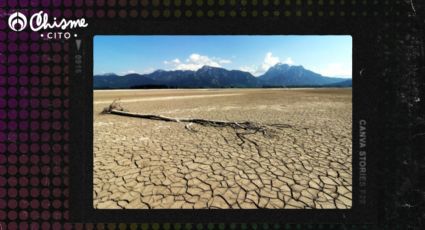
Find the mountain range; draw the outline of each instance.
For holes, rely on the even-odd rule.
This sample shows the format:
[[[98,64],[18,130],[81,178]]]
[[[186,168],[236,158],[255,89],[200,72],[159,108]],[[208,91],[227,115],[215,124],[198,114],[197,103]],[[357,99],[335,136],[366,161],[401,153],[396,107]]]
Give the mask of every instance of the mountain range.
[[[196,71],[184,70],[176,70],[172,71],[158,70],[148,74],[129,74],[121,76],[115,74],[95,75],[93,79],[93,83],[94,89],[119,89],[142,88],[239,88],[284,87],[351,87],[352,83],[351,79],[344,78],[326,77],[312,71],[306,69],[302,66],[295,66],[279,63],[269,68],[269,70],[259,77],[254,77],[251,73],[237,70],[229,70],[222,68],[208,66],[204,66]]]

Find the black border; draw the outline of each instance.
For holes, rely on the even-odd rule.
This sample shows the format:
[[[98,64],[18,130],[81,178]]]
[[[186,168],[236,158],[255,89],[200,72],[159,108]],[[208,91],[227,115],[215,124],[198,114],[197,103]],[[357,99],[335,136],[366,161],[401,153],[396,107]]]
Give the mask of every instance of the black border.
[[[366,120],[368,124],[373,124],[377,117],[370,108],[374,106],[374,100],[369,97],[376,88],[368,83],[368,79],[360,75],[360,70],[371,66],[369,57],[373,56],[374,49],[375,29],[379,27],[379,20],[371,18],[367,25],[360,23],[354,18],[339,20],[328,18],[321,18],[320,24],[315,18],[298,17],[286,20],[281,18],[256,18],[232,19],[230,24],[227,19],[183,19],[176,21],[138,21],[124,19],[118,20],[89,20],[90,30],[85,30],[82,35],[83,75],[74,75],[74,66],[75,42],[70,49],[70,82],[71,86],[70,97],[71,110],[70,125],[71,129],[70,158],[70,173],[71,177],[70,190],[70,221],[95,222],[190,222],[195,220],[201,222],[278,222],[339,223],[372,223],[376,221],[379,201],[376,193],[377,188],[373,186],[377,182],[373,167],[368,167],[367,205],[358,204],[358,150],[359,120]],[[353,208],[346,210],[320,209],[321,210],[275,209],[229,210],[185,210],[181,209],[145,210],[98,210],[93,208],[92,197],[93,139],[92,106],[93,96],[91,75],[93,75],[92,62],[93,36],[98,35],[236,35],[351,35],[353,40],[353,140]],[[378,159],[373,157],[373,150],[377,147],[372,138],[367,138],[368,165],[376,165]]]

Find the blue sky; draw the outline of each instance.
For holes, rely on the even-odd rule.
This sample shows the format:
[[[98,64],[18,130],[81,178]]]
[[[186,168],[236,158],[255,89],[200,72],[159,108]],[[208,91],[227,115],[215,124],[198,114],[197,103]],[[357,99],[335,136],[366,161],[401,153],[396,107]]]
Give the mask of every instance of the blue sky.
[[[351,77],[352,67],[352,36],[290,36],[286,35],[278,36],[259,36],[255,35],[237,36],[128,36],[111,35],[111,36],[97,35],[94,39],[94,74],[115,73],[121,75],[131,73],[150,73],[157,69],[170,70],[196,70],[206,65],[221,67],[231,70],[241,70],[249,72],[256,76],[263,74],[269,68],[278,63],[286,63],[292,65],[301,65],[308,69],[326,76]]]

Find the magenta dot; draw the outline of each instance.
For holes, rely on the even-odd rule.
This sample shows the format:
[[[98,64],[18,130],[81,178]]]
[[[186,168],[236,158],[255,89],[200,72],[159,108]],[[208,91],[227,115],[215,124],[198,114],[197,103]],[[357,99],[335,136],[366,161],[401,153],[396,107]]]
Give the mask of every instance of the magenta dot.
[[[39,145],[37,144],[31,144],[31,152],[33,153],[37,153],[39,150]]]
[[[16,63],[18,59],[17,56],[18,55],[12,54],[8,56],[8,63]]]
[[[16,222],[12,222],[7,225],[9,227],[6,227],[10,230],[17,230],[18,228],[18,226]]]
[[[34,186],[35,186],[39,185],[39,179],[36,177],[31,177],[30,182],[31,185]]]
[[[41,47],[42,51],[45,52],[49,52],[50,50],[50,44],[48,43],[43,43]]]
[[[92,18],[94,13],[93,14],[93,10],[89,9],[87,11],[86,9],[85,16],[88,18]]]
[[[22,97],[25,97],[29,95],[29,92],[28,88],[21,87],[19,91],[19,95]],[[20,102],[20,106],[22,106],[21,102],[23,101],[27,102],[28,105],[28,100],[26,99],[21,99]]]
[[[55,177],[52,182],[54,186],[60,186],[61,184],[61,179],[57,177]]]
[[[34,96],[38,96],[40,92],[39,88],[32,88],[31,91],[31,96],[36,97]],[[35,99],[31,99],[31,104],[32,106],[33,104],[32,102],[35,101],[39,101]]]
[[[52,57],[54,63],[60,63],[61,59],[61,56],[57,54],[53,55],[53,59]]]
[[[5,197],[7,193],[5,188],[1,188],[0,186],[0,197]],[[0,168],[1,170],[1,166]]]
[[[48,88],[44,88],[46,87],[42,88],[41,95],[44,97],[50,96],[50,89]]]
[[[53,129],[58,130],[60,130],[62,126],[62,123],[59,121],[54,121],[53,124]],[[68,122],[64,122],[64,125],[63,125],[66,130],[70,128],[69,127]]]
[[[17,88],[13,87],[10,87],[8,90],[8,96],[11,97],[15,97],[17,94]]]
[[[17,123],[18,122],[12,121],[8,123],[8,129],[10,130],[14,130],[12,131],[16,130],[18,125]],[[9,140],[13,141],[12,140],[12,139],[9,135]]]
[[[17,160],[17,156],[15,155],[10,155],[8,158],[8,162],[12,164],[16,164],[18,159]]]
[[[45,209],[49,208],[51,204],[49,200],[47,199],[43,199],[41,205],[41,207]]]
[[[25,197],[25,198],[29,196],[29,192],[27,188],[21,188],[19,191],[20,198],[21,197]]]
[[[68,9],[66,9],[63,13],[64,17],[67,18],[68,18],[72,17],[72,10]]]
[[[15,153],[17,150],[17,145],[13,143],[14,144],[9,144],[8,147],[8,151],[11,153]]]
[[[103,10],[97,10],[96,13],[97,17],[102,18],[105,16],[105,11]]]
[[[8,206],[10,209],[14,209],[17,208],[18,204],[18,202],[14,199],[10,199],[12,200],[8,200]]]
[[[9,51],[12,52],[16,52],[18,48],[17,44],[15,43],[9,43],[8,48]]]
[[[54,230],[58,230],[63,229],[62,224],[58,222],[54,222],[52,225],[52,229]]]
[[[39,48],[39,44],[37,43],[32,43],[30,47],[31,51],[34,52],[38,52]],[[37,56],[38,58],[38,56],[34,54],[33,56]]]
[[[31,112],[31,118],[34,119],[38,119],[40,114],[39,115],[39,111],[34,110],[32,111]]]
[[[60,208],[62,204],[61,201],[57,200],[54,200],[52,204],[52,205],[55,209],[59,209]]]
[[[46,131],[50,129],[51,127],[51,123],[46,121],[43,121],[41,125],[42,130]]]
[[[54,220],[58,220],[61,219],[62,215],[61,212],[57,211],[54,211],[52,216]]]
[[[22,44],[21,44],[19,48],[20,52],[27,52],[29,48],[28,45],[29,44],[24,43]]]
[[[19,229],[22,230],[20,229],[25,230],[31,229],[29,227],[29,226],[28,222],[20,222],[19,225]]]
[[[75,17],[79,18],[83,17],[84,13],[83,10],[79,9],[78,8],[75,12]]]
[[[7,69],[9,74],[11,74],[15,75],[16,74],[18,70],[16,66],[9,66]]]
[[[53,118],[56,119],[60,119],[61,117],[61,112],[57,110],[54,110],[52,114]],[[60,135],[57,133],[55,133],[55,135]]]
[[[28,213],[27,211],[20,211],[19,214],[19,218],[20,220],[24,220],[28,219],[29,214]]]
[[[27,121],[21,121],[19,124],[19,128],[21,131],[26,130],[27,130],[29,126],[29,122]]]
[[[25,164],[27,163],[29,159],[27,155],[21,155],[19,158],[20,163]]]
[[[54,77],[53,80],[53,84],[56,85],[60,85],[61,83],[61,78],[59,77]]]
[[[23,85],[27,85],[29,81],[29,78],[26,76],[22,76],[20,77],[19,78],[19,83],[21,86]],[[23,87],[20,89],[27,89]]]
[[[28,40],[29,36],[30,35],[26,32],[22,31],[19,33],[19,38],[21,41],[25,41]]]
[[[30,216],[32,220],[38,220],[40,215],[39,216],[39,212],[37,211],[31,211]]]
[[[22,63],[26,64],[27,63],[29,59],[27,55],[25,54],[23,54],[19,56],[19,61]]]
[[[62,160],[61,156],[55,155],[54,155],[52,160],[55,165],[60,165],[62,161]]]
[[[46,175],[50,174],[50,167],[48,166],[43,166],[41,170],[41,173],[44,175]]]
[[[47,7],[50,5],[50,0],[42,0],[42,6]]]
[[[33,132],[29,135],[31,136],[31,141],[36,142],[38,141],[40,137],[39,137],[38,133]],[[35,155],[31,157],[31,162],[33,163],[37,163],[39,161],[39,157]],[[36,122],[31,122],[37,124],[39,123]],[[34,143],[31,145],[36,145],[38,144],[34,144]],[[36,162],[35,162],[32,160],[36,160]]]
[[[31,155],[30,160],[32,164],[38,164],[39,160],[40,162],[39,156],[35,155]]]
[[[38,85],[40,81],[41,80],[37,77],[32,77],[31,80],[31,84],[34,85]]]
[[[50,111],[46,110],[43,110],[41,114],[42,119],[49,119],[50,117]]]
[[[8,211],[8,219],[11,220],[15,220],[17,217],[17,212],[15,211]]]
[[[22,175],[27,175],[29,171],[29,168],[26,166],[21,166],[19,169],[19,173]],[[24,177],[21,177],[20,180],[20,185],[23,185],[28,183],[28,179]]]
[[[0,186],[2,186],[6,185],[7,181],[7,179],[5,177],[1,176],[0,177]],[[1,198],[0,200],[1,202]]]
[[[49,74],[50,72],[50,67],[46,65],[42,66],[42,73],[45,74]]]
[[[59,197],[63,194],[62,193],[61,189],[57,188],[56,188],[54,189],[53,190],[53,196],[55,197]]]
[[[16,177],[9,177],[8,182],[9,186],[14,187],[16,186],[18,182]]]
[[[9,166],[8,169],[8,174],[13,175],[15,175],[17,172],[17,167],[13,165],[11,166]]]
[[[33,65],[33,66],[30,67],[30,70],[32,74],[38,74],[40,70],[38,66]]]
[[[43,222],[41,226],[42,230],[50,230],[51,228],[51,224],[48,222]],[[46,212],[49,213],[47,214],[50,218],[50,213],[47,212],[48,211],[43,211],[43,213]],[[43,214],[42,215],[43,220],[46,216],[43,216]],[[46,219],[44,220],[46,220],[50,219],[48,218]]]
[[[27,144],[21,144],[19,148],[20,152],[23,153],[28,153],[28,151],[29,149]]]
[[[54,88],[53,91],[53,96],[57,97],[61,96],[61,89],[59,88]]]
[[[33,99],[33,97],[30,101],[31,107],[34,108],[38,108],[40,105],[40,100],[36,99]],[[31,95],[34,96],[38,96],[40,94],[40,90],[37,88],[32,88],[31,91]]]
[[[54,99],[53,102],[53,106],[56,108],[60,108],[62,104],[61,100],[59,99]]]
[[[49,164],[51,159],[50,160],[50,156],[46,155],[43,155],[41,159],[41,161],[45,164]]]
[[[20,110],[19,115],[20,119],[26,119],[28,118],[28,114],[29,114],[27,110]],[[27,108],[29,103],[28,100],[24,99],[21,99],[20,102],[20,107],[23,108]]]
[[[54,66],[53,69],[53,73],[57,75],[58,74],[60,74],[62,69],[61,68],[60,66]]]
[[[20,199],[19,202],[19,207],[22,209],[27,209],[25,208],[29,207],[29,204],[28,200],[24,199]]]
[[[54,9],[56,10],[53,10],[52,16],[57,18],[61,17],[62,13],[62,11],[58,9]]]
[[[19,73],[22,74],[27,74],[28,72],[28,67],[26,66],[20,66],[19,69]]]
[[[17,190],[14,188],[9,188],[8,191],[8,196],[11,197],[16,197],[17,195]]]
[[[18,103],[16,99],[12,98],[8,100],[8,104],[9,108],[16,108]]]
[[[8,84],[11,85],[16,85],[18,81],[17,78],[18,77],[13,76],[11,77],[9,77],[8,80]]]
[[[40,38],[40,34],[37,32],[31,32],[31,40],[34,41],[38,41]]]
[[[54,144],[52,150],[53,148],[53,152],[55,153],[59,153],[61,150],[61,145],[57,144]]]
[[[10,32],[9,34],[8,32],[8,40],[11,41],[16,41],[18,37],[18,34],[14,32]]]
[[[4,199],[0,199],[0,210],[5,208],[7,205],[6,206],[6,201]]]
[[[31,200],[30,204],[31,208],[36,209],[38,209],[40,205],[40,202],[36,199],[32,199],[34,200]]]

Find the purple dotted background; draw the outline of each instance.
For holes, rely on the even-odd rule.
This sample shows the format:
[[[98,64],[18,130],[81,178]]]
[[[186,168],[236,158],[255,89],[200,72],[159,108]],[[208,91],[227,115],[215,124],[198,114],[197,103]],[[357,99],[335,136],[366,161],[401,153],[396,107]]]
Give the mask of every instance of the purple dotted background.
[[[334,0],[329,9],[315,1],[285,1],[268,1],[267,5],[260,1],[182,0],[178,1],[164,0],[73,0],[0,0],[0,225],[1,229],[81,229],[106,228],[133,229],[141,225],[108,224],[81,224],[69,223],[69,78],[69,42],[74,40],[45,40],[40,34],[26,29],[20,32],[15,32],[9,29],[7,23],[8,15],[18,10],[28,16],[43,9],[50,17],[67,18],[75,18],[84,17],[88,19],[100,18],[134,18],[138,20],[151,17],[178,18],[227,16],[232,17],[263,16],[321,16],[319,13],[338,16],[377,15],[365,2],[376,5],[375,1],[358,1],[358,11],[352,11],[351,1]],[[220,6],[229,10],[219,10]]]

